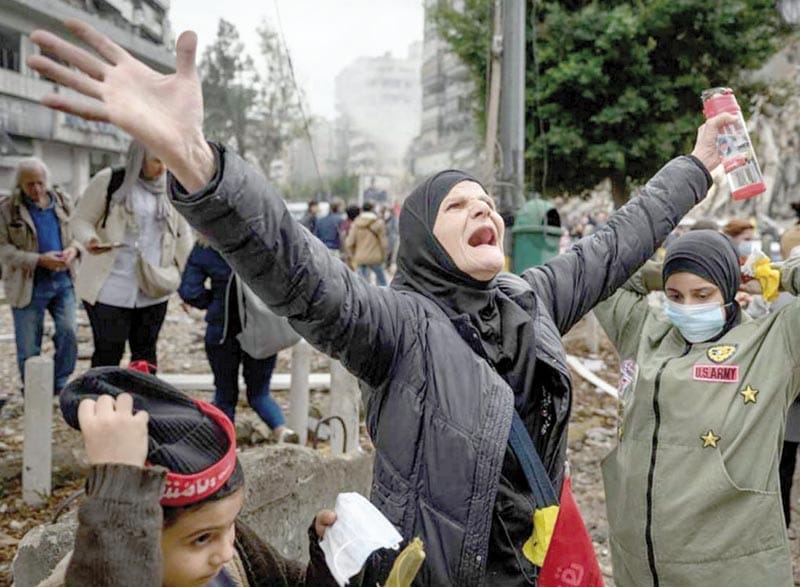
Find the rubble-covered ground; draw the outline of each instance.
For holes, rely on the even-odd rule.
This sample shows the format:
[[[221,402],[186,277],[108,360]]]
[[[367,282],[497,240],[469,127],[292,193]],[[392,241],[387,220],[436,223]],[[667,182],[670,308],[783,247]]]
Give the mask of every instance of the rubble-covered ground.
[[[11,394],[11,399],[0,413],[0,587],[11,585],[10,566],[16,545],[23,535],[35,525],[51,520],[59,505],[82,486],[84,459],[79,434],[67,427],[54,408],[53,493],[45,506],[34,508],[26,506],[21,499],[20,474],[23,437],[22,405],[17,389],[19,385],[13,342],[0,342],[0,395]],[[610,557],[607,546],[604,498],[599,464],[616,442],[616,400],[598,391],[590,384],[574,374],[574,401],[569,437],[569,457],[575,495],[596,548],[607,585],[612,586]],[[159,343],[159,365],[162,372],[203,373],[209,372],[203,346],[205,326],[202,312],[183,309],[174,298],[170,303],[169,310]],[[581,357],[595,374],[615,386],[617,369],[616,354],[601,332],[599,353],[591,355],[585,341],[586,324],[582,322],[564,338],[568,353]],[[271,442],[268,430],[245,404],[241,402],[237,417],[237,431],[240,443],[247,446]],[[90,330],[84,313],[80,311],[78,374],[88,368],[92,347]],[[0,334],[13,332],[10,309],[0,307]],[[328,368],[328,358],[315,352],[312,359],[312,372],[325,372]],[[312,411],[324,412],[327,393],[312,393]],[[276,372],[289,372],[290,353],[285,351],[280,354]],[[274,392],[275,397],[286,411],[288,405],[288,392]],[[792,547],[796,561],[800,560],[800,541],[792,540]],[[52,344],[48,341],[43,348],[45,353],[52,353]],[[211,398],[209,393],[198,393],[199,397]]]

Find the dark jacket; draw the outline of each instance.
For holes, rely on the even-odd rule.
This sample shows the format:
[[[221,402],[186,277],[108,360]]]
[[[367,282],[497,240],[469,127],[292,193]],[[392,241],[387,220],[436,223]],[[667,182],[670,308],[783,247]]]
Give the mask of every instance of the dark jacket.
[[[303,231],[289,213],[275,188],[236,155],[219,147],[216,177],[200,192],[186,195],[173,180],[172,191],[175,207],[223,253],[238,274],[278,313],[288,316],[292,327],[320,350],[338,359],[364,383],[369,433],[376,449],[371,500],[407,539],[421,535],[428,556],[415,584],[470,586],[483,583],[494,504],[507,443],[513,407],[513,392],[498,374],[476,354],[443,311],[430,300],[418,294],[371,286],[332,258],[323,244]],[[518,295],[536,297],[538,359],[569,382],[560,336],[597,303],[615,291],[653,252],[679,220],[707,191],[710,177],[698,161],[683,156],[670,163],[606,227],[545,266],[527,271],[522,278],[499,276],[502,287]],[[559,485],[563,470],[570,390],[564,389],[561,401],[549,405],[563,429],[541,448]],[[458,328],[472,329],[467,319]]]
[[[341,213],[331,213],[326,216],[318,219],[316,223],[315,234],[329,249],[338,251],[342,248],[340,238],[341,231],[345,220],[345,215]]]
[[[227,315],[226,309],[229,304],[230,291],[233,274],[230,266],[220,254],[212,248],[196,243],[192,250],[183,273],[181,282],[178,292],[182,300],[193,307],[206,310],[205,319],[207,323],[205,338],[206,343],[216,345],[223,343],[226,337]],[[208,278],[211,282],[209,288],[205,285]]]
[[[161,587],[161,547],[162,511],[159,502],[166,475],[166,468],[145,469],[124,465],[111,464],[91,467],[86,487],[87,497],[78,512],[79,525],[73,552],[66,573],[66,585]],[[311,561],[308,566],[286,559],[262,540],[241,521],[236,520],[235,547],[238,565],[226,565],[226,569],[235,574],[239,568],[243,569],[250,587],[336,586],[335,581],[329,572],[315,534],[309,530]]]

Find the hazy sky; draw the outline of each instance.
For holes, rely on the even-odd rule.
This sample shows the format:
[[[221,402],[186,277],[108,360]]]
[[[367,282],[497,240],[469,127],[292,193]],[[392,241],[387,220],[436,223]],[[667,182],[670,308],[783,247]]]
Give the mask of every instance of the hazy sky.
[[[170,19],[176,35],[188,28],[198,33],[200,45],[198,55],[202,53],[203,47],[214,40],[219,18],[225,18],[236,26],[247,46],[248,52],[255,58],[257,54],[255,29],[263,18],[277,32],[276,3],[279,10],[283,30],[299,83],[305,92],[312,113],[332,118],[334,114],[334,78],[338,72],[359,56],[375,56],[390,52],[399,57],[405,56],[410,43],[423,39],[423,0],[171,0]]]

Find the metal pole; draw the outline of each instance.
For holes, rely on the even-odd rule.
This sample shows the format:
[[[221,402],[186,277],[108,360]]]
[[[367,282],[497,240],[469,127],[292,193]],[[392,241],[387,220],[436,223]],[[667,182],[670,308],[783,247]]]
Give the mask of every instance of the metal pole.
[[[492,44],[491,74],[487,107],[487,121],[485,145],[486,157],[486,184],[495,193],[495,179],[496,175],[495,164],[495,158],[497,146],[497,134],[498,128],[501,90],[503,38],[503,27],[502,6],[503,0],[494,0],[494,30]]]
[[[502,168],[500,172],[501,192],[500,213],[516,211],[525,201],[524,192],[525,108],[525,53],[526,11],[525,0],[503,0],[503,52],[501,106],[500,111],[500,139],[502,154]]]

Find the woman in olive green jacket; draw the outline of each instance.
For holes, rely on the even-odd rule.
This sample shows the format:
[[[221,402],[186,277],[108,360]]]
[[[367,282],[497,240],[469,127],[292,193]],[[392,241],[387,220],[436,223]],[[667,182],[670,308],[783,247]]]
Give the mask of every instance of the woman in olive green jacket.
[[[603,470],[615,581],[618,587],[792,585],[792,568],[779,491],[778,465],[786,414],[800,386],[800,305],[796,302],[773,314],[754,321],[741,311],[734,299],[740,279],[736,252],[727,237],[713,231],[695,231],[678,238],[668,249],[661,274],[648,284],[642,272],[597,308],[595,313],[619,352],[621,364],[618,446],[604,459]],[[792,294],[800,290],[800,263],[792,261],[782,267],[781,286]],[[664,309],[651,307],[646,297],[649,289],[656,289],[663,279],[666,300]]]

